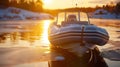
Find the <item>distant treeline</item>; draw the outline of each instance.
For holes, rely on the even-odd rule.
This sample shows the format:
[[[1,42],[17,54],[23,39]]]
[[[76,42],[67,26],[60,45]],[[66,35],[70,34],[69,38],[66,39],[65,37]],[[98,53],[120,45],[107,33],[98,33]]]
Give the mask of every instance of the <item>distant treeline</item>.
[[[24,9],[29,10],[35,12],[44,12],[49,13],[53,15],[56,15],[58,12],[63,11],[78,11],[89,12],[93,12],[98,9],[104,9],[111,13],[120,14],[120,2],[116,3],[118,4],[113,4],[115,3],[111,1],[110,3],[102,6],[95,5],[97,6],[95,8],[91,7],[77,7],[73,8],[59,9],[52,10],[48,9],[43,9],[43,5],[42,0],[1,0],[0,3],[0,8],[13,7],[15,7]]]
[[[54,15],[55,15],[59,12],[64,11],[78,11],[89,12],[93,12],[97,10],[98,9],[104,9],[111,13],[114,13],[118,15],[119,13],[120,15],[120,2],[119,2],[116,4],[115,4],[112,2],[109,3],[111,4],[107,4],[102,6],[96,6],[95,8],[91,7],[79,7],[71,8],[61,9],[51,10],[47,9],[43,11],[51,14]]]
[[[0,8],[14,7],[21,8],[27,10],[29,10],[35,12],[42,12],[43,10],[42,5],[43,7],[43,4],[41,0],[1,0],[0,3]]]

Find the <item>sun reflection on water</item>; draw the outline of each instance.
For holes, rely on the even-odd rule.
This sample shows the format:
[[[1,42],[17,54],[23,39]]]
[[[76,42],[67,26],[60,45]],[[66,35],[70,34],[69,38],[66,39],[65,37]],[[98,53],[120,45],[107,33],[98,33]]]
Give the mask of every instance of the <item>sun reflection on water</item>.
[[[47,44],[44,46],[49,46],[50,43],[48,39],[48,28],[50,24],[51,21],[49,20],[45,20],[43,26],[44,24],[43,28],[44,26],[43,30],[44,28],[43,34],[43,38],[42,36],[43,42],[43,43]]]

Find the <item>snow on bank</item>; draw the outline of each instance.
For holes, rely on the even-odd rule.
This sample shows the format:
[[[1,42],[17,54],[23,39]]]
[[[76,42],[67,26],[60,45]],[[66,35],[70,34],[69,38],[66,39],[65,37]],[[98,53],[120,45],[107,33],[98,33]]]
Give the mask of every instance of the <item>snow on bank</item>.
[[[99,9],[94,12],[89,13],[90,18],[94,18],[105,19],[120,19],[120,14],[118,15],[114,14],[116,13],[111,13],[106,10],[102,9]]]
[[[25,20],[30,19],[34,20],[41,19],[39,20],[43,19],[42,20],[46,19],[50,19],[54,17],[53,16],[49,14],[43,13],[37,13],[25,10],[17,8],[11,7],[4,9],[0,9],[0,20]]]

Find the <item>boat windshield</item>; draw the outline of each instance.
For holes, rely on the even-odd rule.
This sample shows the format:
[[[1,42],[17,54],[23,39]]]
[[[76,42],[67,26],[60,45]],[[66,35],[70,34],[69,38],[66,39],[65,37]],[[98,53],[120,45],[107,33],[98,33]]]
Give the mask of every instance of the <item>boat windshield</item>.
[[[57,19],[57,24],[60,25],[64,22],[80,22],[78,23],[83,22],[89,22],[89,17],[88,19],[87,13],[81,12],[62,12],[58,14]]]

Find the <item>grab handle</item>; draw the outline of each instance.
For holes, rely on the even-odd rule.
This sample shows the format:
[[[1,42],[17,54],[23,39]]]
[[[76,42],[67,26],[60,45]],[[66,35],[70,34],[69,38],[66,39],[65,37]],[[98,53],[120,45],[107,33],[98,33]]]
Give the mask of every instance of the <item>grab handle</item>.
[[[81,46],[84,46],[84,39],[83,39],[85,26],[83,24],[82,26],[81,29],[82,27],[81,32],[81,40],[80,43],[81,41]]]

